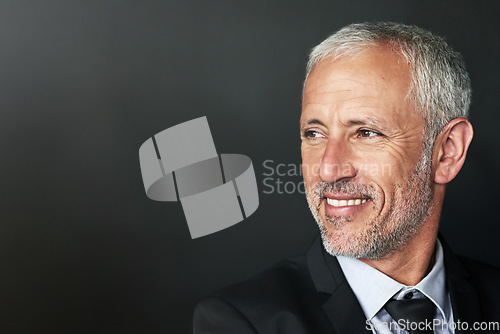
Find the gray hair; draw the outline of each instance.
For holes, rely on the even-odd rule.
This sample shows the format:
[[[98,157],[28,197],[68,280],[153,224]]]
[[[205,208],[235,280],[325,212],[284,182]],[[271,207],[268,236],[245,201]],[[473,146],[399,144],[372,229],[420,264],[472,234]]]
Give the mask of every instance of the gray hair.
[[[451,48],[442,37],[437,36],[428,31],[418,27],[389,22],[352,24],[341,29],[329,37],[313,49],[309,56],[306,73],[306,80],[313,67],[319,62],[327,57],[331,57],[332,61],[347,56],[356,56],[371,48],[382,46],[397,54],[402,55],[411,69],[411,82],[408,95],[416,109],[421,111],[425,123],[424,136],[424,152],[430,155],[436,137],[448,122],[455,118],[462,117],[468,118],[471,98],[471,89],[470,80],[462,56]]]

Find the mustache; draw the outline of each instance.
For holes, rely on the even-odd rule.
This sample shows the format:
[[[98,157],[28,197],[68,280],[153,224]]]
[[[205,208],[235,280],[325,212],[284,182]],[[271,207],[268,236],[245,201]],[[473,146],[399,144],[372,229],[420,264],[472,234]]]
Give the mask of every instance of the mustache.
[[[341,194],[353,196],[363,198],[369,199],[373,199],[376,194],[374,190],[371,186],[354,182],[347,180],[343,180],[336,182],[332,183],[326,182],[322,182],[315,187],[314,191],[320,198],[324,198],[326,193],[335,194]]]

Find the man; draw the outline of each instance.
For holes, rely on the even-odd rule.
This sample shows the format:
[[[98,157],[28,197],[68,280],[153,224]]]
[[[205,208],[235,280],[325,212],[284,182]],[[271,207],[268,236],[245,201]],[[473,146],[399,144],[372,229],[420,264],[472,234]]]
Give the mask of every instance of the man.
[[[250,281],[230,287],[201,302],[197,307],[194,317],[194,333],[472,333],[481,328],[486,333],[497,332],[499,327],[479,327],[478,322],[500,322],[500,293],[493,288],[500,282],[500,271],[486,265],[456,257],[437,236],[446,185],[461,171],[474,130],[467,118],[470,101],[470,82],[461,56],[450,48],[443,39],[417,27],[391,23],[368,23],[347,26],[325,40],[311,51],[304,87],[302,113],[300,121],[304,181],[308,203],[320,229],[322,242],[318,239],[304,257],[282,262]]]

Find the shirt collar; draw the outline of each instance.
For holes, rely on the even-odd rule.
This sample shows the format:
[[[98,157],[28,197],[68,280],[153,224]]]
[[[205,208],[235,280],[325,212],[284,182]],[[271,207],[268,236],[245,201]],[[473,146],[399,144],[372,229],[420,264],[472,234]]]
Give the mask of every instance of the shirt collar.
[[[415,287],[415,288],[421,292],[434,302],[434,303],[441,312],[445,320],[449,318],[451,310],[451,305],[448,296],[445,274],[444,261],[444,253],[440,242],[437,238],[436,247],[436,261],[430,273],[421,280]]]
[[[350,286],[358,300],[364,312],[367,319],[371,319],[376,315],[389,299],[395,295],[401,290],[407,288],[404,284],[399,283],[383,273],[363,262],[357,259],[343,256],[337,256],[338,261],[347,280]],[[451,311],[445,281],[445,276],[442,245],[437,239],[436,246],[436,261],[430,273],[419,282],[414,288],[422,293],[435,303],[438,308],[443,315],[444,319],[448,319]]]

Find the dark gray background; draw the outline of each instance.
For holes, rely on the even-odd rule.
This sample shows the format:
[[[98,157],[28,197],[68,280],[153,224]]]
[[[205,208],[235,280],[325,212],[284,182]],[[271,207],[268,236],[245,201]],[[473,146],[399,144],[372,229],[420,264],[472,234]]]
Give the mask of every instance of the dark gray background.
[[[265,160],[272,159],[275,163],[300,163],[300,147],[298,125],[302,79],[308,50],[344,24],[369,20],[391,20],[420,25],[448,38],[449,43],[465,55],[474,88],[472,119],[476,133],[466,165],[456,180],[449,186],[442,225],[443,234],[456,251],[500,266],[498,247],[499,223],[497,218],[500,156],[498,124],[500,120],[498,97],[499,1],[164,1],[23,1],[5,0],[0,3],[0,140],[2,159],[0,246],[0,333],[189,333],[194,302],[213,290],[247,278],[283,258],[304,252],[317,231],[302,194],[261,194],[259,210],[242,223],[218,233],[192,241],[179,203],[156,203],[145,196],[138,161],[138,147],[152,135],[168,127],[201,116],[207,116],[219,153],[242,153],[252,158],[261,192]],[[281,181],[297,183],[301,178],[285,176]]]

